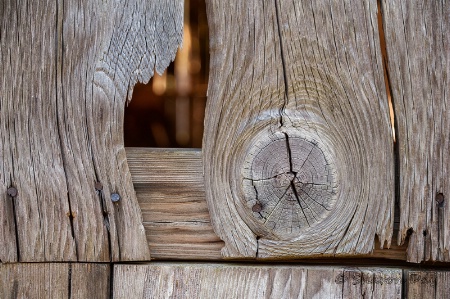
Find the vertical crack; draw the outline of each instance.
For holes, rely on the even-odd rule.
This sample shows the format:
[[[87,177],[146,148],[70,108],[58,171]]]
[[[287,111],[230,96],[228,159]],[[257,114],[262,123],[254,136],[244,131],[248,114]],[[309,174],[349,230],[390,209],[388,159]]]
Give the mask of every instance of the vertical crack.
[[[259,256],[259,247],[260,243],[259,245],[260,236],[256,236],[256,243],[257,247],[256,249],[256,253],[255,257],[258,258]]]
[[[20,250],[19,241],[19,237],[17,219],[16,208],[15,197],[13,196],[9,196],[10,199],[12,204],[13,216],[14,223],[15,237],[16,248],[17,256],[17,262],[20,262],[21,260]]]
[[[284,113],[288,98],[288,80],[286,68],[286,64],[284,55],[282,37],[280,23],[279,11],[278,9],[277,0],[274,0],[276,15],[277,26],[279,38],[280,50],[282,64],[284,83],[284,88],[285,92],[283,105],[280,109],[280,127],[284,126],[283,125],[283,113]]]
[[[72,293],[72,263],[69,263],[68,266],[68,299],[71,299]]]
[[[69,189],[69,180],[66,169],[67,169],[63,138],[61,127],[59,111],[59,107],[58,103],[64,96],[64,84],[59,84],[58,80],[60,75],[62,77],[62,69],[64,66],[64,51],[63,22],[59,22],[60,15],[62,20],[64,20],[64,1],[62,1],[62,10],[60,13],[60,7],[57,0],[56,5],[56,26],[55,49],[56,56],[55,71],[55,77],[56,97],[55,102],[56,120],[56,124],[60,148],[63,167],[66,181],[67,193],[67,198],[69,210],[68,214],[69,218],[69,222],[71,227],[71,234],[74,241],[75,248],[74,248],[76,260],[79,260],[78,251],[77,240],[75,236],[74,224],[73,221],[74,215],[72,210]],[[61,98],[59,98],[58,91],[58,86],[62,87],[61,88]],[[64,119],[64,111],[62,116]],[[61,69],[58,68],[60,64]],[[64,121],[61,123],[65,123],[65,119]]]
[[[96,189],[98,193],[100,204],[102,211],[104,224],[106,228],[107,232],[109,256],[110,261],[112,261],[112,249],[111,238],[110,227],[109,216],[108,212],[106,208],[106,203],[104,195],[103,188],[99,182],[97,182],[96,185]]]
[[[290,186],[299,205],[307,223],[309,227],[311,225],[310,224],[307,217],[303,207],[294,182],[297,177],[297,173],[293,170],[292,158],[292,154],[289,141],[289,137],[287,133],[285,131],[284,133],[286,142],[286,146],[288,154],[288,156],[290,171],[294,176],[290,182]]]
[[[395,102],[392,95],[391,83],[388,66],[388,57],[387,53],[386,42],[383,25],[385,22],[383,10],[383,6],[381,0],[377,0],[377,16],[379,37],[381,54],[382,54],[382,62],[384,78],[389,109],[391,126],[392,126],[393,147],[394,163],[394,199],[394,230],[399,230],[400,214],[400,168],[399,145],[399,141],[396,132],[398,132],[398,124],[397,117],[395,113]],[[399,242],[402,239],[398,239]]]
[[[407,284],[409,283],[406,276],[407,274],[405,269],[400,270],[402,271],[402,283],[401,298],[403,299],[407,298]]]
[[[111,299],[113,299],[114,289],[114,263],[110,263],[110,270],[109,287],[109,296],[107,296]]]

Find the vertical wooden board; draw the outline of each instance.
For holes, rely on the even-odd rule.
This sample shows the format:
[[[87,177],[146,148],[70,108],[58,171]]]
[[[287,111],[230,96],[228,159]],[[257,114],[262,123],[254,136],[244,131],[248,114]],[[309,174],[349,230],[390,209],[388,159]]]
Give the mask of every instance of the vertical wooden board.
[[[399,151],[400,183],[400,215],[399,244],[408,240],[408,261],[419,262],[426,260],[450,261],[450,208],[447,202],[450,194],[449,172],[450,166],[449,150],[450,146],[450,115],[447,110],[450,103],[448,89],[450,78],[448,74],[450,67],[450,42],[447,35],[450,30],[450,1],[393,1],[387,0],[382,2],[383,24],[385,34],[388,60],[388,70],[397,125],[396,136]]]
[[[225,243],[222,253],[225,257],[260,258],[369,253],[374,249],[375,235],[380,239],[381,246],[390,244],[392,233],[394,196],[393,147],[379,41],[376,1],[228,1],[212,0],[207,6],[210,31],[211,65],[204,135],[204,162],[206,195],[215,231]]]
[[[414,270],[406,271],[406,282],[407,298],[421,298],[440,299],[449,298],[450,294],[450,271],[440,271],[424,270],[420,271]]]
[[[446,271],[447,272],[442,271],[438,271],[437,273],[436,282],[436,298],[450,298],[450,272]]]
[[[15,223],[15,239],[7,233],[2,241],[2,251],[15,252],[15,256],[3,253],[0,260],[7,262],[20,260],[27,261],[36,261],[48,259],[61,260],[76,260],[75,245],[71,231],[66,178],[64,172],[63,159],[59,143],[55,101],[57,90],[58,71],[55,63],[57,54],[58,41],[56,31],[58,20],[58,6],[56,2],[35,1],[29,2],[3,1],[2,6],[0,44],[1,51],[0,64],[1,75],[0,96],[0,142],[2,166],[0,176],[1,223],[5,223],[7,227]],[[17,189],[17,195],[8,199],[6,190],[11,186]],[[7,208],[12,200],[13,209]]]
[[[71,0],[55,2],[43,1],[3,1],[0,10],[0,193],[0,220],[3,225],[0,231],[0,260],[4,262],[23,261],[93,261],[146,260],[150,258],[141,216],[123,148],[123,122],[125,103],[130,100],[134,84],[138,81],[147,82],[155,70],[161,73],[174,57],[182,38],[183,0],[144,1],[138,0],[123,2],[92,0],[81,3]],[[8,197],[6,190],[13,185],[18,191],[17,196]],[[110,196],[115,193],[120,196],[120,202],[113,203]]]
[[[271,266],[242,266],[227,264],[169,264],[154,263],[145,265],[114,265],[113,298],[275,298],[401,298],[401,269],[386,269],[367,268],[348,271],[340,267]],[[355,280],[344,274],[353,271],[360,274],[364,272],[367,277],[381,276],[385,279],[372,284],[372,293],[355,292],[355,290],[361,291],[367,283],[361,280],[361,274],[359,280]]]
[[[434,271],[407,271],[406,277],[407,285],[407,298],[428,298],[432,299],[436,298],[446,298],[444,297],[436,297],[436,279],[437,273]]]

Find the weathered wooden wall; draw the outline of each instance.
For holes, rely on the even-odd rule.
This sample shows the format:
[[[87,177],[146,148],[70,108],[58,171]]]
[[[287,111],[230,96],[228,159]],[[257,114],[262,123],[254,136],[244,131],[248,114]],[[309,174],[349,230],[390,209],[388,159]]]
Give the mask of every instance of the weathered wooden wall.
[[[208,298],[227,297],[444,298],[450,297],[449,272],[433,270],[425,271],[406,268],[346,268],[339,266],[212,264],[118,264],[113,262],[148,261],[152,250],[159,259],[221,260],[226,259],[277,259],[365,257],[386,258],[416,262],[449,260],[449,186],[450,118],[448,98],[450,49],[449,39],[450,5],[448,1],[294,1],[207,1],[212,56],[203,151],[129,150],[130,172],[123,143],[122,128],[124,107],[137,81],[148,81],[155,70],[161,73],[173,58],[181,42],[183,1],[128,1],[17,1],[5,0],[0,7],[0,191],[0,297],[41,298],[103,297]],[[396,141],[392,138],[388,104],[389,93],[394,104]],[[399,212],[398,240],[393,236],[396,198]],[[387,64],[383,66],[381,36],[385,32]],[[399,245],[387,251],[393,240]],[[381,8],[381,25],[376,16]],[[384,83],[385,70],[389,89]]]

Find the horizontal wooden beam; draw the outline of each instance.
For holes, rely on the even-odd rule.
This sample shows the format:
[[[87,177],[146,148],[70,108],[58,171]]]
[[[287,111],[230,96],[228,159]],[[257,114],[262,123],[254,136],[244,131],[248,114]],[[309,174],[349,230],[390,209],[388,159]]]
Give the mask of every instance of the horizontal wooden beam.
[[[145,265],[116,265],[114,269],[114,298],[161,298],[165,297],[178,298],[363,298],[402,298],[402,269],[382,269],[378,268],[350,269],[339,267],[268,266],[242,266],[226,264],[181,264],[153,263]]]
[[[410,269],[366,267],[352,268],[337,266],[332,267],[291,265],[247,265],[247,266],[223,263],[209,264],[179,263],[153,263],[149,264],[129,265],[123,264],[114,266],[114,284],[113,288],[114,298],[161,298],[165,297],[178,298],[412,298],[449,298],[450,292],[450,272],[446,271],[422,270],[418,271]]]
[[[145,264],[51,263],[26,263],[0,264],[0,298],[156,298],[337,298],[450,298],[450,271],[422,270],[408,268],[378,267],[313,266],[294,264],[285,265],[217,263],[153,262]]]
[[[212,227],[205,196],[201,150],[174,149],[126,148],[128,162],[141,211],[152,258],[160,260],[174,259],[205,260],[222,260],[221,249],[224,244],[214,232]],[[380,245],[377,241],[373,253],[366,255],[350,256],[354,258],[374,258],[383,259],[406,260],[406,246],[397,246],[395,238],[390,249],[379,249]]]

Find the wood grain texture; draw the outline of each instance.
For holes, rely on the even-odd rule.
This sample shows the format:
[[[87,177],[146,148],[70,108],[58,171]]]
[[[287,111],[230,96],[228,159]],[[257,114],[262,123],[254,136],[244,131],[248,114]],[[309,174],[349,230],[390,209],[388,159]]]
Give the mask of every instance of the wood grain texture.
[[[150,250],[153,259],[181,259],[204,260],[217,260],[221,259],[220,251],[224,244],[214,232],[210,222],[210,218],[206,202],[203,175],[203,165],[200,150],[151,149],[137,148],[126,148],[127,157],[134,186],[142,213],[143,221]]]
[[[205,189],[203,181],[203,166],[201,150],[136,148],[126,148],[127,158],[132,178],[143,217],[143,224],[145,228],[152,259],[161,260],[175,259],[180,260],[222,260],[221,249],[224,244],[213,230],[205,196]],[[374,251],[368,254],[352,256],[360,258],[406,260],[406,245],[398,246],[394,243],[390,249],[382,249],[377,239]]]
[[[149,260],[149,253],[140,212],[130,176],[123,144],[123,122],[125,102],[131,98],[133,86],[138,81],[147,82],[155,70],[161,73],[173,58],[181,41],[183,10],[183,1],[146,1],[136,0],[123,2],[98,0],[84,1],[82,5],[77,1],[8,1],[0,4],[0,215],[0,260],[4,262],[23,261],[104,261]],[[17,187],[18,193],[14,198],[7,196],[6,189],[11,186]],[[118,193],[122,199],[114,205],[110,199],[111,193]],[[103,188],[100,192],[94,188],[96,181],[102,182]]]
[[[4,264],[0,265],[0,298],[94,298],[110,298],[109,294],[110,286],[110,266],[106,264],[90,264],[50,263],[22,263],[18,264]]]
[[[377,1],[229,1],[211,0],[207,4],[210,39],[211,65],[203,142],[206,195],[214,229],[224,243],[223,257],[262,258],[364,254],[373,251],[375,235],[383,246],[390,246],[393,228],[394,180],[393,142],[391,134],[377,22]]]
[[[448,36],[450,29],[450,1],[383,1],[382,6],[384,33],[385,31],[388,62],[388,70],[397,123],[396,136],[399,150],[400,186],[400,214],[399,242],[405,242],[409,235],[408,248],[408,261],[419,262],[426,260],[450,261],[450,207],[447,202],[450,194],[449,170],[450,166],[450,115],[448,111],[450,100],[448,89],[450,78],[448,74],[450,67],[450,42]]]
[[[430,270],[426,271],[408,270],[406,272],[406,281],[407,285],[405,289],[407,290],[406,298],[417,298],[442,299],[450,297],[450,273],[447,271],[434,271]]]
[[[114,270],[115,281],[113,290],[114,298],[273,298],[401,298],[402,284],[402,272],[398,269],[381,269],[373,268],[349,269],[338,267],[269,266],[241,266],[226,264],[211,264],[207,265],[195,264],[166,264],[155,263],[144,265],[115,265]]]

